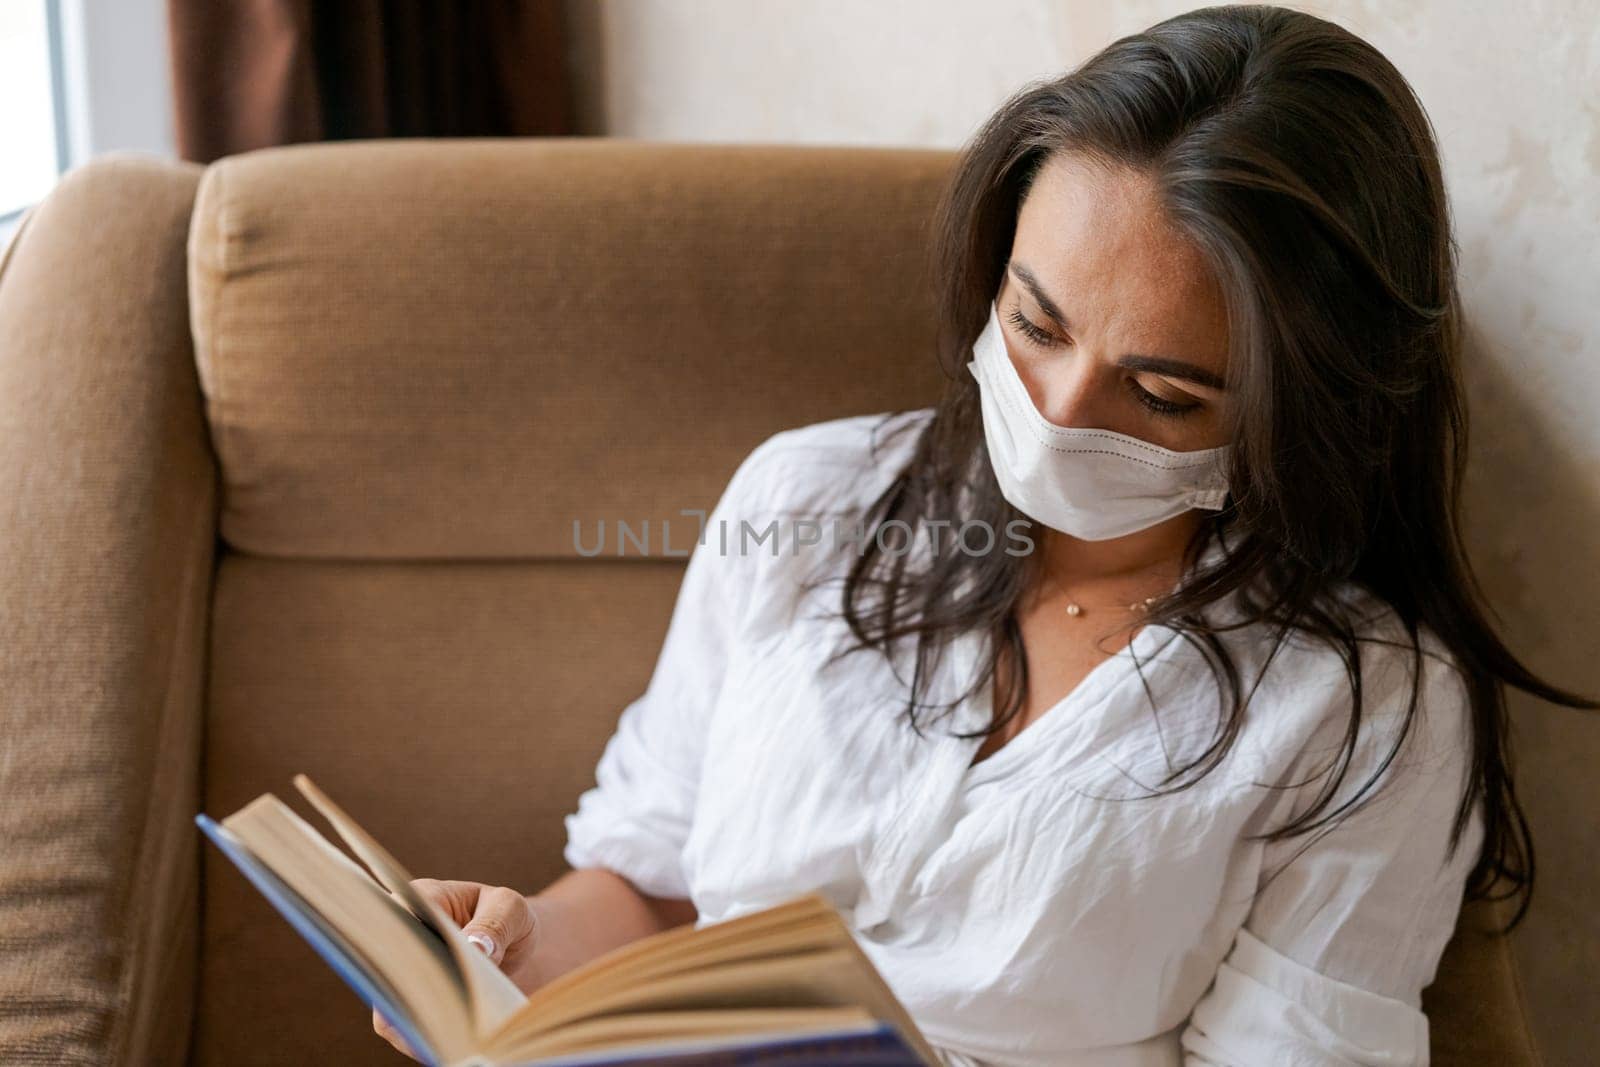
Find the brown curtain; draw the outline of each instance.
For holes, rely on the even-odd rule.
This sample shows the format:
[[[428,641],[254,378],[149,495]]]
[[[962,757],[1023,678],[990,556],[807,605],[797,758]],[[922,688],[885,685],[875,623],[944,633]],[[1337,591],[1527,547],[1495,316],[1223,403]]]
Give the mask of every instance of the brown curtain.
[[[260,147],[306,141],[383,137],[561,135],[575,133],[562,0],[168,0],[177,147],[182,158],[207,164],[220,156]]]

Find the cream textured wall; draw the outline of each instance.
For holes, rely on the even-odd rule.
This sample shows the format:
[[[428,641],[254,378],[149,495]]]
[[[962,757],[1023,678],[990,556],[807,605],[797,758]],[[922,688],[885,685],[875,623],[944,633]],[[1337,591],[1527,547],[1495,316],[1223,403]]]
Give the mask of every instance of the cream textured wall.
[[[1600,694],[1600,258],[1600,12],[1592,0],[1471,2],[1462,0],[1366,0],[1294,5],[1350,27],[1389,56],[1417,89],[1439,134],[1454,206],[1472,336],[1469,361],[1474,438],[1467,510],[1471,548],[1514,651],[1555,683]],[[573,4],[584,114],[589,131],[651,139],[959,146],[1004,97],[1030,79],[1058,74],[1115,38],[1197,5],[1184,3],[1017,0],[781,4],[723,0],[636,2]],[[1591,1062],[1600,1032],[1600,718],[1539,703],[1512,692],[1521,780],[1540,849],[1536,908],[1515,938],[1537,1028],[1551,1064]]]

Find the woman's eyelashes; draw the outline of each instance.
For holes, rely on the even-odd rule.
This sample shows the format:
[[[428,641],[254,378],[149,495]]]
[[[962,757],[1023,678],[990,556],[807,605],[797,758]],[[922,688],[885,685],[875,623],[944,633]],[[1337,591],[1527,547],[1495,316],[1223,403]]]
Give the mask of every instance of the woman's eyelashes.
[[[1200,402],[1180,403],[1160,397],[1143,388],[1134,379],[1128,378],[1127,385],[1135,400],[1153,414],[1164,417],[1179,418],[1189,415],[1201,407]],[[1021,313],[1020,305],[1012,308],[1008,316],[1009,321],[1029,341],[1042,347],[1052,347],[1063,342],[1058,337],[1032,322]]]
[[[1033,323],[1020,313],[1020,305],[1012,308],[1009,318],[1014,327],[1032,342],[1044,347],[1050,347],[1058,343],[1058,339],[1052,334]]]
[[[1191,414],[1201,406],[1199,402],[1179,403],[1157,396],[1142,387],[1134,380],[1130,378],[1128,382],[1129,389],[1134,393],[1135,399],[1153,413],[1166,417],[1180,418]]]

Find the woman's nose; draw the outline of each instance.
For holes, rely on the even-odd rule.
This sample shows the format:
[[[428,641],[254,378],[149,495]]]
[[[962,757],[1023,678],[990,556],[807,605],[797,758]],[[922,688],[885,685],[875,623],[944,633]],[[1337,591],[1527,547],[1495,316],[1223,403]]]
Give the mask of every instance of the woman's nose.
[[[1058,426],[1095,428],[1103,426],[1103,387],[1093,370],[1093,363],[1079,354],[1072,359],[1056,364],[1027,383],[1030,395],[1039,412],[1050,422]]]

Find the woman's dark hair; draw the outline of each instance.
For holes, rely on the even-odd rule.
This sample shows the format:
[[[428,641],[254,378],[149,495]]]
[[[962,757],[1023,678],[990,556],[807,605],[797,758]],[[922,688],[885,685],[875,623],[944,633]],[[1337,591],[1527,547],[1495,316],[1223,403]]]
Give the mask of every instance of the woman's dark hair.
[[[1467,417],[1460,378],[1461,316],[1449,211],[1431,124],[1405,79],[1374,47],[1327,20],[1274,6],[1218,6],[1191,11],[1116,41],[1072,71],[1015,93],[968,142],[939,206],[931,257],[939,301],[938,350],[948,383],[905,468],[868,510],[872,529],[955,515],[1000,530],[1023,517],[1003,499],[987,459],[976,382],[963,371],[1008,261],[1019,206],[1040,166],[1056,152],[1074,152],[1153,177],[1171,222],[1201,250],[1221,285],[1229,314],[1232,442],[1227,503],[1206,518],[1184,553],[1191,580],[1152,607],[1143,621],[1170,627],[1203,651],[1225,699],[1215,739],[1197,759],[1167,776],[1158,794],[1185,788],[1220,762],[1240,731],[1245,710],[1239,671],[1218,636],[1239,626],[1266,623],[1277,647],[1294,628],[1331,645],[1343,659],[1354,699],[1336,771],[1309,810],[1260,838],[1274,841],[1326,827],[1371,790],[1412,728],[1421,681],[1420,624],[1437,634],[1463,674],[1471,705],[1470,779],[1452,823],[1452,856],[1477,800],[1484,804],[1485,837],[1466,886],[1466,898],[1521,899],[1507,931],[1523,919],[1536,870],[1531,836],[1513,785],[1505,684],[1574,708],[1600,705],[1536,678],[1494,634],[1459,534],[1459,502],[1467,445]],[[1029,554],[937,552],[925,569],[871,536],[843,579],[843,613],[858,644],[838,654],[916,640],[909,712],[914,726],[939,650],[958,633],[978,626],[990,637],[980,676],[961,700],[994,679],[1004,649],[1006,699],[986,732],[1002,728],[1022,707],[1028,675],[1015,608],[1037,565]],[[1397,743],[1360,791],[1326,814],[1355,752],[1362,704],[1359,635],[1330,588],[1346,581],[1378,597],[1405,626],[1413,669],[1411,698]],[[1200,614],[1207,605],[1234,595],[1244,615],[1222,627]],[[1205,544],[1220,533],[1229,548],[1214,566],[1197,569]]]

